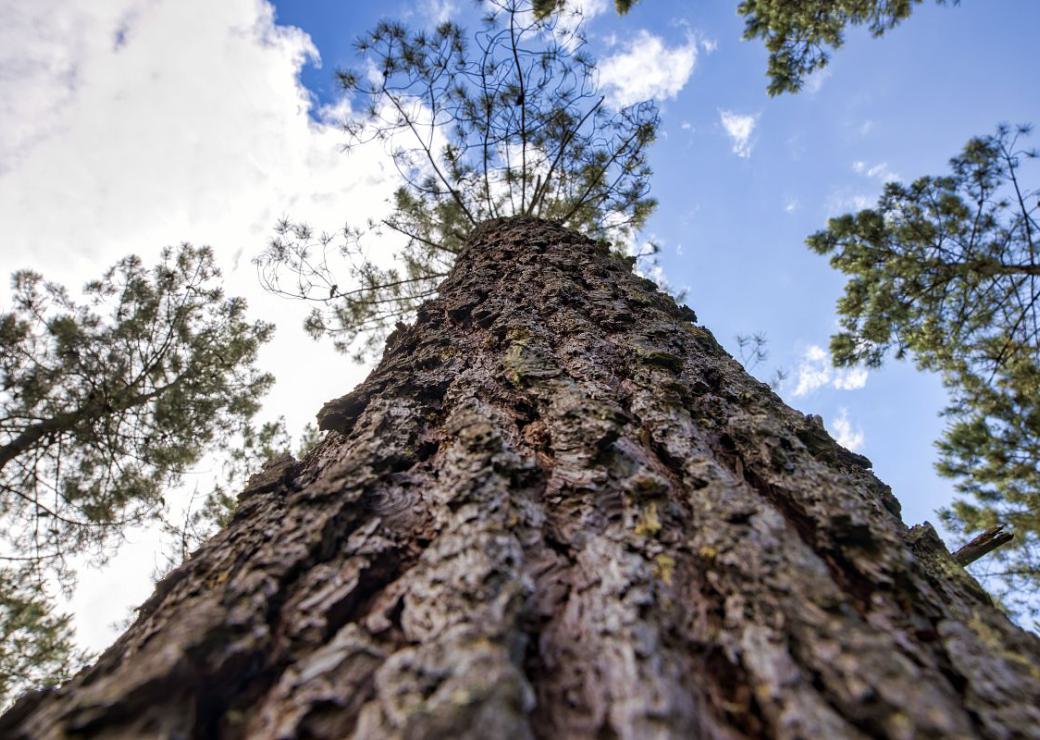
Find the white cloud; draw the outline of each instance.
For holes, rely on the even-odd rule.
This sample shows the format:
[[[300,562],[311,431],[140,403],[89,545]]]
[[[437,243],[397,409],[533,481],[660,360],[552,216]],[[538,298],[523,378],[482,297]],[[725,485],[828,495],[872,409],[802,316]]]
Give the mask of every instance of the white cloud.
[[[732,151],[740,157],[749,159],[753,145],[751,138],[757,123],[758,114],[739,114],[726,110],[719,110],[720,121],[726,133],[732,141]]]
[[[858,133],[862,136],[867,136],[873,129],[875,125],[874,121],[870,119],[866,119],[858,128]]]
[[[459,9],[457,0],[425,0],[421,10],[423,16],[429,21],[435,24],[441,24],[450,20],[456,14]]]
[[[793,395],[797,397],[804,396],[829,383],[831,378],[832,370],[830,366],[828,353],[820,347],[813,345],[808,348],[798,369],[797,382]]]
[[[828,215],[835,215],[852,211],[857,211],[870,208],[874,205],[875,199],[868,195],[852,192],[843,188],[832,192],[828,197],[825,204],[826,211]]]
[[[608,103],[616,108],[622,107],[649,99],[664,100],[675,98],[688,81],[694,69],[697,53],[695,41],[689,40],[681,46],[667,47],[662,39],[642,29],[625,47],[624,51],[603,60],[599,65],[600,81],[608,96]]]
[[[833,435],[836,441],[842,446],[851,451],[855,451],[861,448],[865,441],[865,436],[861,429],[854,428],[852,423],[848,417],[847,409],[841,408],[838,416],[831,420],[831,424]]]
[[[826,201],[825,205],[828,215],[835,215],[852,211],[858,211],[873,207],[876,202],[876,196],[868,195],[857,191],[863,186],[838,188],[831,192]],[[851,169],[854,173],[877,183],[898,182],[902,181],[902,177],[891,169],[886,162],[872,163],[861,160],[852,161]],[[869,187],[874,188],[876,193],[877,184],[871,183]]]
[[[789,214],[791,214],[798,210],[800,204],[797,198],[793,198],[786,200],[784,207],[784,211]]]
[[[865,368],[857,367],[856,368],[842,369],[837,372],[832,383],[834,388],[841,390],[857,390],[865,387],[868,377],[868,372]]]
[[[5,93],[0,99],[0,174],[12,169],[27,147],[54,134],[58,128],[57,116],[68,103],[79,81],[80,63],[94,34],[86,33],[73,44],[67,43],[65,25],[92,30],[92,13],[67,8],[59,23],[34,25],[37,14],[32,4],[17,4],[8,2],[3,5],[4,23],[0,24],[0,87]],[[117,19],[111,11],[104,20],[114,29]],[[104,42],[111,43],[109,36]]]
[[[871,165],[863,161],[856,161],[851,165],[854,172],[863,176],[885,182],[902,180],[901,176],[890,169],[887,163],[883,162]]]
[[[805,396],[825,386],[830,386],[837,390],[857,390],[865,387],[869,374],[866,369],[858,367],[837,369],[833,367],[829,352],[818,345],[810,345],[806,350],[797,371],[796,386],[792,393],[796,397]]]
[[[708,54],[714,53],[718,48],[718,42],[714,39],[705,37],[700,40],[701,47],[704,52]]]
[[[308,36],[298,29],[275,24],[272,6],[257,0],[95,0],[89,3],[37,0],[32,3],[6,3],[0,34],[0,218],[5,225],[0,274],[27,266],[74,289],[125,254],[136,253],[149,263],[163,246],[184,241],[212,245],[224,269],[227,293],[247,297],[253,317],[275,322],[279,331],[260,359],[279,381],[266,404],[274,414],[285,414],[291,430],[299,429],[327,399],[346,393],[366,371],[305,336],[299,326],[306,307],[264,293],[248,260],[264,247],[275,221],[284,214],[329,231],[383,212],[394,181],[383,172],[384,152],[376,147],[343,155],[341,131],[329,121],[312,119],[310,94],[299,84],[300,68],[317,53]],[[151,591],[155,532],[130,532],[131,543],[108,568],[82,580],[71,604],[82,643],[97,650],[113,638],[110,626]],[[6,280],[0,282],[0,306],[6,301]]]

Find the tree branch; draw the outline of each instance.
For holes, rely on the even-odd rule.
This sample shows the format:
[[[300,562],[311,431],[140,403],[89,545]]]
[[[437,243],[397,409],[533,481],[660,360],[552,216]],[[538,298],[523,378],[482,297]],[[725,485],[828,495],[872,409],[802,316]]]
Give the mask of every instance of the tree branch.
[[[1013,532],[1006,530],[1006,524],[999,524],[981,533],[952,554],[953,559],[961,566],[966,566],[980,559],[994,550],[1011,541],[1014,537]]]

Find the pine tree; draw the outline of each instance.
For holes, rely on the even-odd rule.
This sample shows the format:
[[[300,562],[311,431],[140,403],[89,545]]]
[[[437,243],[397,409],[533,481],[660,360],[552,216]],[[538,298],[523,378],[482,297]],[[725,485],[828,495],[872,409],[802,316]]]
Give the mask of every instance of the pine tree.
[[[910,184],[888,183],[876,207],[830,220],[827,228],[809,238],[810,248],[830,256],[831,264],[850,277],[838,306],[843,329],[830,340],[835,364],[879,366],[887,356],[912,356],[920,368],[940,372],[952,398],[944,414],[950,422],[939,444],[939,472],[956,480],[957,490],[966,495],[945,516],[946,522],[969,535],[1003,522],[1015,530],[1014,545],[998,552],[984,567],[1004,599],[1027,615],[1037,616],[1036,596],[1040,593],[1040,358],[1040,258],[1039,192],[1023,183],[1023,166],[1037,155],[1022,144],[1030,129],[1000,126],[994,135],[973,138],[952,162],[949,176],[919,178]]]
[[[21,691],[32,687],[58,684],[67,679],[89,657],[76,649],[70,615],[57,615],[51,602],[32,579],[12,568],[0,569],[0,707],[7,706]]]
[[[270,335],[272,326],[245,321],[245,302],[223,297],[211,250],[186,246],[164,250],[159,264],[149,270],[135,257],[127,257],[87,286],[80,301],[62,287],[28,270],[14,274],[12,307],[0,316],[0,545],[0,703],[13,698],[12,693],[36,683],[61,680],[82,661],[74,646],[69,616],[55,613],[47,591],[55,583],[69,591],[74,581],[70,558],[100,562],[110,555],[129,526],[163,515],[165,492],[205,450],[246,428],[272,378],[254,369],[257,351]]]
[[[91,552],[100,557],[127,527],[160,511],[163,491],[199,458],[205,446],[240,429],[258,409],[258,400],[274,380],[254,367],[258,348],[271,336],[271,325],[246,321],[244,300],[224,297],[210,249],[187,246],[164,250],[157,266],[147,270],[138,257],[127,257],[85,288],[83,301],[77,301],[65,288],[26,270],[13,275],[13,307],[0,317],[0,503],[4,555],[39,571],[67,578],[66,556]]]
[[[3,737],[473,737],[1030,737],[1040,725],[1040,641],[1010,623],[926,526],[907,530],[892,492],[866,469],[870,462],[839,447],[815,421],[785,406],[765,385],[748,376],[693,317],[601,244],[537,219],[495,219],[474,230],[437,294],[389,338],[382,362],[357,389],[321,410],[325,441],[305,459],[272,465],[245,490],[230,525],[158,585],[133,624],[95,666],[56,691],[26,696],[0,720]]]

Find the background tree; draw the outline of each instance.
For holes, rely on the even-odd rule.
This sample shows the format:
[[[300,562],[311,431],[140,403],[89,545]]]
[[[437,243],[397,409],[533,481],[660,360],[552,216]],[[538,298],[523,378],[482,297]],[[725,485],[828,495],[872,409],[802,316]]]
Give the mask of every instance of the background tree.
[[[952,398],[945,414],[950,422],[939,446],[939,472],[956,479],[958,491],[969,496],[956,502],[945,518],[953,527],[970,534],[1002,522],[1011,523],[1017,535],[1013,545],[995,554],[998,566],[987,571],[1006,578],[997,588],[1011,599],[1024,589],[1035,616],[1040,583],[1040,307],[1040,262],[1038,258],[1038,192],[1022,183],[1023,166],[1037,155],[1021,144],[1029,128],[1000,126],[993,135],[972,139],[952,162],[949,176],[923,177],[910,184],[888,183],[876,207],[830,220],[827,229],[809,237],[808,244],[850,278],[838,306],[842,329],[830,342],[835,364],[846,366],[861,363],[877,367],[890,353],[899,359],[911,354],[920,368],[940,372]]]
[[[411,32],[398,23],[384,22],[356,43],[368,73],[342,71],[337,75],[344,90],[363,105],[363,115],[345,122],[349,149],[374,140],[384,143],[403,183],[394,196],[392,214],[370,230],[395,232],[406,240],[394,264],[380,264],[361,248],[366,231],[348,227],[340,238],[315,234],[308,226],[284,222],[269,249],[257,261],[263,284],[274,292],[319,303],[305,325],[312,336],[330,335],[340,349],[347,350],[362,336],[362,351],[378,343],[393,324],[434,293],[477,224],[494,217],[524,215],[548,219],[623,247],[646,219],[656,203],[649,195],[646,152],[659,124],[656,106],[650,101],[612,111],[595,88],[595,66],[585,51],[580,24],[558,24],[558,16],[535,17],[527,0],[488,0],[480,29],[470,37],[456,24],[444,23],[432,32]]]
[[[22,578],[16,570],[0,568],[0,707],[6,706],[19,692],[28,688],[56,684],[66,679],[88,659],[87,655],[76,650],[70,616],[55,614],[52,603],[31,579]]]
[[[0,494],[4,561],[28,567],[40,577],[48,571],[68,582],[67,555],[90,553],[101,558],[126,526],[158,513],[164,493],[201,455],[205,447],[238,430],[257,411],[259,398],[274,380],[254,367],[259,347],[270,338],[272,326],[247,320],[244,300],[224,297],[210,249],[186,246],[164,250],[157,266],[147,270],[138,257],[127,257],[85,288],[83,301],[78,301],[64,288],[28,271],[13,275],[13,308],[0,316]]]

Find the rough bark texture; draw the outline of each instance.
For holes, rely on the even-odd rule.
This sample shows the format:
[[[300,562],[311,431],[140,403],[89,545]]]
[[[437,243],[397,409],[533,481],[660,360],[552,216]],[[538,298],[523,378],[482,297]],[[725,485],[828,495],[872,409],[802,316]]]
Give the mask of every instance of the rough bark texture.
[[[354,392],[322,409],[321,425],[336,431],[303,463],[283,460],[252,480],[231,525],[160,583],[131,628],[95,665],[58,691],[25,697],[0,722],[3,737],[455,738],[686,737],[1040,737],[1040,649],[1037,638],[1014,627],[954,561],[929,526],[906,530],[891,491],[867,470],[870,462],[839,447],[813,418],[797,413],[740,368],[693,317],[599,245],[542,221],[493,221],[480,228],[436,298],[390,337],[381,365]]]

